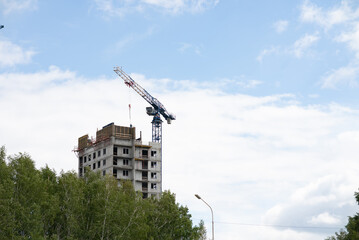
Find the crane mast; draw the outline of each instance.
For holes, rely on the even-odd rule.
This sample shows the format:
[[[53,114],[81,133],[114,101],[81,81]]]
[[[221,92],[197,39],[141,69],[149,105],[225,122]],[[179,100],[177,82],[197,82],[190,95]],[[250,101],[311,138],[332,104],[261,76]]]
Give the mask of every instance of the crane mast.
[[[170,124],[172,120],[176,119],[175,115],[172,114],[167,111],[163,104],[151,95],[142,87],[136,82],[126,73],[122,69],[121,67],[114,67],[114,71],[123,79],[125,84],[133,89],[153,107],[146,107],[146,111],[148,115],[153,116],[152,125],[152,142],[157,142],[162,143],[162,123],[161,114],[165,118],[168,124]]]

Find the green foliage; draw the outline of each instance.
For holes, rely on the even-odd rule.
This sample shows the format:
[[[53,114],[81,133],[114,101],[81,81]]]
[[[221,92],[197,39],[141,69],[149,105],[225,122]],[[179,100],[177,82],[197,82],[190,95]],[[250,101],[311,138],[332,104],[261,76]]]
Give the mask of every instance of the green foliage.
[[[1,146],[0,151],[0,211],[1,215],[0,220],[0,236],[4,236],[4,239],[9,238],[8,236],[11,236],[12,230],[14,227],[15,222],[13,218],[12,202],[13,190],[11,178],[11,172],[5,161],[6,154],[5,153],[5,148]]]
[[[167,191],[159,198],[142,199],[142,195],[135,192],[130,182],[121,182],[120,186],[116,179],[111,176],[102,177],[98,174],[88,170],[83,178],[78,178],[76,172],[61,172],[59,176],[47,166],[39,170],[36,169],[33,161],[28,154],[19,154],[6,158],[5,147],[0,147],[0,239],[44,239],[68,240],[77,239],[126,240],[134,239],[138,240],[145,239],[205,239],[206,233],[203,222],[194,227],[187,207],[179,205],[175,200],[175,195]]]
[[[325,239],[328,240],[354,240],[359,239],[359,213],[355,213],[357,214],[352,217],[348,217],[348,222],[345,228],[347,228],[345,230],[341,229],[339,233],[335,233],[335,236],[332,236]],[[359,205],[359,192],[355,192],[355,195],[354,193],[357,202]]]
[[[197,234],[200,229],[198,228],[192,228],[191,216],[188,212],[188,208],[181,206],[175,202],[175,195],[169,192],[170,191],[165,191],[160,199],[153,198],[149,201],[150,207],[150,211],[147,217],[150,225],[150,229],[148,239],[161,239],[165,240],[176,239],[196,239]]]
[[[352,238],[348,238],[348,235],[346,231],[342,229],[341,229],[339,233],[335,233],[335,236],[332,236],[325,239],[326,240],[348,240]]]

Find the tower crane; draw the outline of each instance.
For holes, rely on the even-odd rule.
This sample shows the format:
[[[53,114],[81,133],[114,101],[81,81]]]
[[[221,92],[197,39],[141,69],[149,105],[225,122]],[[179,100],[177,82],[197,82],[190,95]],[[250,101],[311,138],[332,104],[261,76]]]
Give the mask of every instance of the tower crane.
[[[164,117],[168,124],[171,124],[171,121],[176,119],[175,115],[168,112],[162,103],[152,96],[143,88],[137,83],[127,74],[123,71],[121,67],[114,67],[114,71],[122,78],[127,86],[132,88],[149,103],[153,107],[146,107],[146,112],[149,116],[153,116],[152,125],[152,142],[157,142],[162,143],[162,124],[161,115]]]

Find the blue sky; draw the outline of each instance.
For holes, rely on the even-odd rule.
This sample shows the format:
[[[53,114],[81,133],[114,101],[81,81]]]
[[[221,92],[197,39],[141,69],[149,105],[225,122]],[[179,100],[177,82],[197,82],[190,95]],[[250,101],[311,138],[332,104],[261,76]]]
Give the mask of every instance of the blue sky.
[[[354,2],[342,3],[335,1],[318,2],[286,1],[211,1],[189,1],[169,3],[166,9],[166,1],[156,1],[152,4],[136,1],[128,1],[124,3],[120,1],[82,1],[76,4],[72,3],[37,1],[25,1],[29,8],[6,10],[7,0],[2,5],[4,9],[0,19],[6,26],[1,36],[23,47],[24,51],[35,51],[31,63],[10,69],[28,71],[47,69],[49,64],[74,71],[80,75],[91,78],[104,75],[113,76],[107,67],[116,64],[125,65],[128,71],[143,73],[150,77],[164,78],[169,77],[178,80],[182,80],[219,82],[224,79],[239,81],[256,81],[261,83],[254,89],[235,89],[260,96],[265,94],[294,92],[306,103],[320,103],[332,101],[348,104],[357,104],[355,96],[356,91],[345,80],[325,88],[322,80],[340,68],[355,64],[356,59],[355,54],[346,42],[341,42],[337,37],[353,29],[354,20],[343,20],[339,23],[324,24],[314,17],[303,17],[304,8],[314,8],[323,15],[323,21],[328,21],[326,14],[336,8],[347,10],[344,5],[354,11],[358,4]],[[195,9],[192,5],[201,3],[200,9]],[[110,10],[104,9],[107,4],[111,4]],[[316,99],[307,99],[315,95]]]
[[[178,117],[172,125],[164,125],[164,188],[175,192],[179,201],[189,207],[195,221],[203,218],[210,233],[210,211],[192,195],[197,192],[214,207],[216,222],[216,238],[221,239],[284,239],[323,239],[345,225],[348,216],[354,214],[357,208],[353,195],[359,181],[357,160],[359,139],[358,83],[359,69],[359,3],[355,1],[317,1],[313,0],[283,1],[163,0],[92,0],[80,1],[0,0],[0,23],[6,26],[0,30],[0,107],[4,113],[0,123],[0,144],[6,146],[9,154],[26,151],[33,156],[39,168],[47,164],[58,172],[77,169],[76,157],[71,151],[77,143],[77,138],[87,133],[94,135],[96,130],[110,122],[120,125],[129,125],[128,104],[132,104],[132,123],[149,141],[151,132],[150,120],[145,113],[146,102],[128,89],[113,71],[113,66],[120,66]],[[262,225],[287,226],[287,228],[267,227]]]

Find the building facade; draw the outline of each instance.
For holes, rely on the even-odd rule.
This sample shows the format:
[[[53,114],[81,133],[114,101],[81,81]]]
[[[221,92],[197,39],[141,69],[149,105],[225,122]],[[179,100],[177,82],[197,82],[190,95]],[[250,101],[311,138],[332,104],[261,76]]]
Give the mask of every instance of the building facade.
[[[99,171],[103,175],[109,174],[114,176],[121,184],[121,180],[126,180],[131,181],[136,191],[142,192],[144,198],[152,197],[158,197],[162,190],[162,154],[161,143],[151,142],[147,144],[142,143],[142,138],[136,139],[135,127],[129,127],[117,126],[111,123],[96,132],[96,139],[90,139],[88,135],[84,135],[78,139],[78,173],[79,177],[83,177],[86,171]]]

